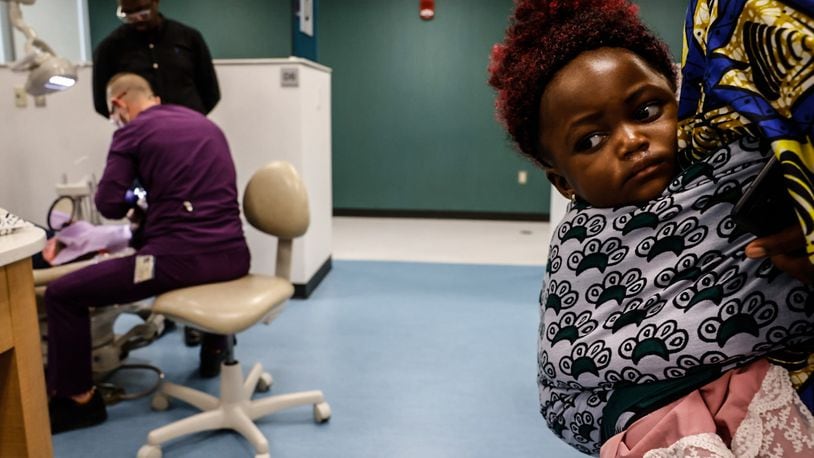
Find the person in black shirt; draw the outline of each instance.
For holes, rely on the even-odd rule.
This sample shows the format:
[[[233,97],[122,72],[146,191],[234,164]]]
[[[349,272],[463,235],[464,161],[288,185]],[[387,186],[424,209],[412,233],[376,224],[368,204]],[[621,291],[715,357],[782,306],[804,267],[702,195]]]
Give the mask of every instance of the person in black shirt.
[[[156,94],[164,104],[175,104],[185,106],[207,115],[220,100],[220,92],[210,52],[200,32],[195,29],[163,16],[158,11],[159,0],[119,0],[118,16],[125,24],[117,28],[98,45],[94,52],[93,63],[93,94],[95,110],[105,118],[109,116],[105,90],[108,82],[113,75],[122,72],[136,73],[148,80]]]
[[[159,0],[118,0],[119,7],[116,14],[124,23],[103,40],[94,51],[93,64],[93,95],[95,110],[107,119],[110,115],[105,92],[110,79],[116,74],[125,72],[134,73],[146,79],[161,103],[181,105],[206,115],[213,109],[220,99],[219,87],[210,52],[200,32],[195,29],[165,17],[159,11]],[[202,332],[190,327],[184,327],[184,340],[187,345],[195,346],[204,339]],[[211,376],[215,376],[220,365],[203,348],[201,358],[211,370],[205,371]]]

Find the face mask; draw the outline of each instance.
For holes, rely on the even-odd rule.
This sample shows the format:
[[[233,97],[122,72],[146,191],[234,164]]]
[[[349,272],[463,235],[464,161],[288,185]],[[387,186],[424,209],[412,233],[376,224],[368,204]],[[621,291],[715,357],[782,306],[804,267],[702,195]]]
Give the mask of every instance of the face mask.
[[[128,121],[123,115],[120,109],[116,109],[110,114],[109,118],[110,122],[116,126],[116,128],[120,128],[124,126]]]

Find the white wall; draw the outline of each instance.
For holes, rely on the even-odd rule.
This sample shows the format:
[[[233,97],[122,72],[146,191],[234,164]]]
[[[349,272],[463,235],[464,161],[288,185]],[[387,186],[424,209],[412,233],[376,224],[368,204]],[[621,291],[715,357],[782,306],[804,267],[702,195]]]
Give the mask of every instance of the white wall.
[[[25,73],[12,73],[8,67],[1,67],[0,72],[0,168],[0,206],[28,220],[41,224],[45,224],[45,213],[55,197],[54,183],[61,182],[63,173],[72,182],[94,173],[99,178],[103,169],[113,127],[109,122],[95,113],[91,104],[91,67],[79,68],[78,82],[72,89],[65,92],[51,94],[46,97],[46,107],[36,108],[29,96],[27,108],[15,108],[12,87],[23,87],[26,77]]]
[[[33,5],[21,5],[23,21],[60,56],[66,58],[75,63],[86,62],[92,60],[88,50],[90,42],[86,0],[39,0]],[[24,47],[26,40],[24,35],[16,29],[13,34],[15,60],[25,56]],[[115,13],[115,6],[111,6],[111,15]],[[111,5],[116,4],[111,0]]]
[[[221,100],[211,114],[211,118],[222,127],[227,136],[237,166],[239,188],[243,188],[253,172],[271,160],[285,160],[291,162],[303,178],[309,197],[311,224],[305,236],[295,241],[292,277],[295,283],[305,284],[331,255],[332,235],[331,108],[331,69],[303,60],[295,59],[221,60],[215,62],[222,95]],[[276,241],[250,227],[245,231],[253,254],[253,270],[260,272],[273,272]],[[297,68],[299,72],[299,87],[281,87],[281,68]]]

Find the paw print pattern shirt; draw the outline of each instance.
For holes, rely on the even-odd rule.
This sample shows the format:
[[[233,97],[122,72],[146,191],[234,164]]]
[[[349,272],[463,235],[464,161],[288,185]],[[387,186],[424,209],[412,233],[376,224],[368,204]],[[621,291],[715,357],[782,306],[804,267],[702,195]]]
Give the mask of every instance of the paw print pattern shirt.
[[[551,430],[584,453],[599,453],[602,412],[616,386],[680,378],[699,367],[713,365],[725,369],[746,364],[775,349],[814,334],[814,301],[810,289],[773,267],[769,261],[746,259],[743,249],[754,237],[737,227],[727,215],[766,161],[768,148],[763,153],[757,141],[744,138],[718,150],[683,171],[658,198],[644,205],[596,209],[579,202],[570,205],[552,240],[545,279],[540,297],[541,319],[538,356],[541,411]]]

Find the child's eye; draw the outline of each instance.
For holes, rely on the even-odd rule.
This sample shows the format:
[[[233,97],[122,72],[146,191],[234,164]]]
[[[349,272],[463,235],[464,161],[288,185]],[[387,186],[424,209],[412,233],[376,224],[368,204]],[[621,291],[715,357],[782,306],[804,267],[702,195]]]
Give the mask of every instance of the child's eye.
[[[597,133],[592,133],[580,139],[576,144],[574,148],[577,152],[585,151],[593,149],[600,145],[604,137],[604,135]]]
[[[640,107],[636,112],[634,116],[636,120],[643,121],[647,121],[652,120],[659,116],[662,112],[662,108],[660,103],[655,101],[646,104]]]

